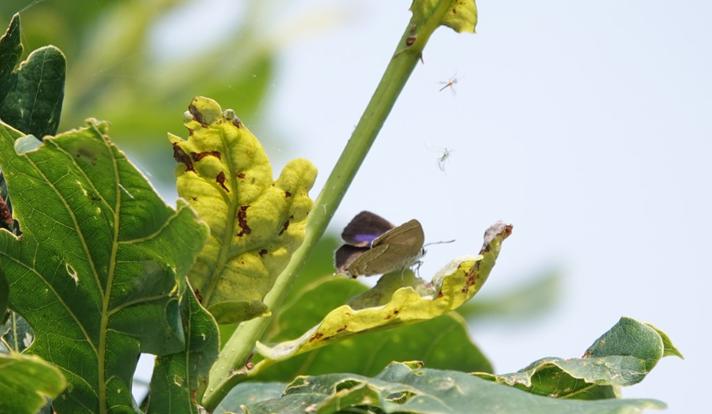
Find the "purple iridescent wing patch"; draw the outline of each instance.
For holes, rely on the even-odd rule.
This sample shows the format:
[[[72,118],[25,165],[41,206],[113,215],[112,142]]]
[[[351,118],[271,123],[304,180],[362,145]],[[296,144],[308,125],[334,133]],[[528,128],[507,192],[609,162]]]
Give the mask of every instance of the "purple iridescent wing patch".
[[[370,246],[373,241],[384,233],[395,227],[392,224],[383,218],[369,211],[362,211],[353,218],[344,229],[341,235],[342,239],[347,243],[354,246],[363,247]]]

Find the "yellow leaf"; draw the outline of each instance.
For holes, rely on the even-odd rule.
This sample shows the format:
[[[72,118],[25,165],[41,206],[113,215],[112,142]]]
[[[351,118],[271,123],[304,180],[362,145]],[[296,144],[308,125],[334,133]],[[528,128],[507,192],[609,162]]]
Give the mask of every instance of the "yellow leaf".
[[[512,226],[500,222],[487,229],[483,246],[478,256],[464,259],[456,259],[436,274],[431,284],[424,284],[408,270],[394,272],[383,276],[374,288],[353,299],[349,304],[338,307],[327,314],[321,322],[296,339],[270,347],[258,342],[256,350],[266,358],[273,360],[282,360],[325,345],[333,341],[366,331],[435,318],[457,308],[474,296],[487,279],[499,253],[502,241],[511,234]]]
[[[186,114],[189,137],[185,139],[169,134],[177,163],[177,188],[179,196],[185,199],[210,226],[210,236],[188,276],[201,301],[220,323],[241,322],[269,312],[262,301],[293,253],[303,240],[306,218],[312,206],[308,193],[316,178],[316,168],[307,160],[297,159],[288,163],[277,180],[273,181],[271,165],[259,141],[230,109],[223,111],[216,101],[203,97],[195,97]]]

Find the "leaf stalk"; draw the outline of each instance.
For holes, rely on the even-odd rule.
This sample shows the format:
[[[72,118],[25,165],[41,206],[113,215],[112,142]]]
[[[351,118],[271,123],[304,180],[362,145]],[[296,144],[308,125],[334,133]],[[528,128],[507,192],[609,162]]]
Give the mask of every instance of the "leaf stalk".
[[[273,287],[263,301],[269,309],[275,310],[283,303],[292,281],[298,274],[313,248],[325,231],[334,214],[411,74],[421,57],[425,45],[455,0],[441,0],[426,19],[418,21],[412,18],[408,24],[384,73],[374,93],[315,203],[308,219],[303,243],[294,253],[289,263],[278,277]],[[228,340],[211,370],[209,383],[202,402],[205,409],[212,411],[234,386],[246,377],[243,367],[253,351],[256,342],[261,339],[269,325],[271,317],[263,316],[241,323]]]

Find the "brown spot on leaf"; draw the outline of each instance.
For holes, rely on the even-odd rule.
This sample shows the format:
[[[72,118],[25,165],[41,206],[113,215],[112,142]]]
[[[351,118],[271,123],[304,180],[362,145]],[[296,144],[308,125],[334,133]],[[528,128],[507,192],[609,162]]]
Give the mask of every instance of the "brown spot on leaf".
[[[230,192],[228,188],[226,187],[225,182],[226,176],[225,178],[225,174],[222,170],[216,177],[216,181],[226,192]]]
[[[478,267],[479,262],[477,262],[468,273],[466,277],[465,283],[461,291],[463,293],[467,293],[471,287],[475,285],[477,279],[477,275],[479,271],[479,265]]]
[[[324,336],[323,333],[317,332],[311,338],[310,336],[309,342],[316,341],[320,339]]]
[[[197,201],[199,199],[197,197],[193,196],[191,196],[191,198],[193,201]]]
[[[251,229],[247,222],[247,216],[246,212],[249,207],[248,205],[240,206],[237,215],[238,223],[241,230],[236,236],[240,237],[251,233]]]
[[[339,333],[344,331],[348,328],[347,327],[345,324],[344,326],[340,328],[335,332]]]
[[[204,121],[203,115],[202,115],[196,107],[192,104],[188,105],[188,110],[196,121],[200,123],[203,127],[207,127],[208,126]]]
[[[288,198],[292,196],[292,193],[288,191],[285,190],[285,197]]]
[[[244,179],[245,178],[245,174],[244,172],[240,172],[236,174],[236,177],[240,179]]]
[[[242,127],[242,124],[240,119],[236,117],[232,120],[232,123],[235,127],[240,128]]]
[[[264,249],[259,250],[259,252],[258,252],[260,256],[263,256],[267,254],[268,252],[267,250],[263,248]]]
[[[192,159],[188,155],[179,145],[177,142],[173,144],[173,156],[175,160],[179,163],[183,163],[185,165],[186,171],[195,171],[194,168]]]
[[[203,299],[203,298],[201,294],[199,289],[195,288],[194,291],[196,297],[200,304],[201,303],[202,305]]]
[[[290,222],[288,219],[287,221],[285,221],[279,233],[277,234],[281,236],[284,232],[288,229]]]
[[[191,152],[190,154],[193,160],[197,162],[207,156],[213,156],[219,159],[221,159],[221,153],[218,151],[204,151],[202,152]]]

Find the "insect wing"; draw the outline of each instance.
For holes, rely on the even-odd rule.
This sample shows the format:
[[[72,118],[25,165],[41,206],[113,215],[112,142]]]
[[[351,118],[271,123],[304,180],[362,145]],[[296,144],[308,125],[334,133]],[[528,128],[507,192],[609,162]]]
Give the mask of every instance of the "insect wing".
[[[390,248],[386,245],[380,245],[369,249],[363,253],[355,257],[348,265],[345,272],[348,275],[355,278],[359,276],[369,276],[378,274],[387,273],[397,268],[393,263],[389,261],[389,257],[387,253]]]
[[[334,254],[334,259],[336,271],[339,273],[349,273],[348,269],[359,257],[369,250],[369,247],[361,247],[344,244],[337,249]]]
[[[405,268],[412,264],[422,253],[424,241],[424,235],[421,224],[417,220],[413,219],[385,233],[372,242],[371,248],[354,259],[346,269],[351,276],[382,274]]]
[[[385,233],[394,228],[392,224],[383,218],[369,211],[362,211],[353,218],[343,230],[341,236],[345,242],[355,246],[370,246],[372,242]]]

